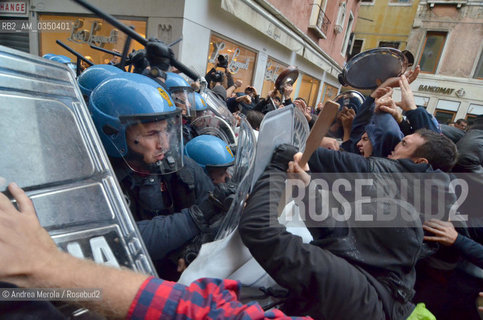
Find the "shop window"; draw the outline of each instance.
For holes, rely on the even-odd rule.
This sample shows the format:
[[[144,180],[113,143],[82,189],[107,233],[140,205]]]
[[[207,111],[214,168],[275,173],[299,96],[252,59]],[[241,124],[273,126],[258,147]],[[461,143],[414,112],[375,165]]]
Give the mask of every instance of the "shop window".
[[[414,99],[417,106],[420,106],[425,108],[426,109],[429,103],[430,98],[428,97],[418,96],[414,96]]]
[[[60,40],[76,51],[85,56],[90,56],[94,64],[107,64],[113,57],[113,55],[90,48],[90,44],[101,47],[108,50],[122,52],[126,38],[125,34],[115,28],[107,22],[99,18],[72,16],[46,15],[39,15],[39,21],[55,21],[70,22],[72,25],[70,31],[64,32],[43,32],[39,33],[40,49],[40,55],[51,53],[64,55],[69,57],[76,61],[76,57],[71,54],[56,44],[56,40]],[[133,26],[136,32],[145,37],[146,33],[146,21],[142,20],[120,19],[120,21],[129,26]],[[142,49],[145,47],[136,41],[131,41],[130,51]]]
[[[210,36],[210,45],[207,62],[207,71],[211,70],[216,65],[219,55],[224,55],[228,62],[228,69],[232,74],[234,80],[241,80],[243,84],[242,90],[247,86],[252,85],[253,75],[256,58],[256,52],[249,49],[237,43],[225,39],[215,35]],[[219,70],[224,72],[224,68]]]
[[[436,72],[441,55],[446,39],[447,33],[443,32],[427,32],[424,45],[422,54],[420,58],[419,64],[422,72],[430,73],[434,73]]]
[[[436,109],[434,115],[437,120],[440,124],[448,124],[454,121],[454,118],[456,114],[456,112],[452,111]]]
[[[301,78],[301,82],[298,94],[298,97],[301,97],[305,99],[310,107],[315,107],[318,91],[319,91],[320,81],[308,75],[304,74],[303,74]]]
[[[465,118],[466,122],[467,120],[468,126],[468,127],[472,126],[477,117],[476,115],[471,114],[467,114]]]
[[[476,68],[473,78],[482,79],[483,79],[483,50],[480,54],[478,62]]]
[[[29,44],[29,34],[28,30],[23,32],[6,32],[4,33],[0,32],[0,44],[15,49],[28,53],[29,53],[30,49]],[[28,19],[18,19],[12,20],[3,18],[2,23],[8,23],[11,21],[15,21],[17,26],[23,23],[28,23]],[[17,30],[21,30],[18,27]]]
[[[434,114],[439,123],[443,124],[447,124],[453,121],[460,104],[460,102],[456,101],[446,100],[440,99],[437,104],[436,109]]]
[[[400,43],[401,42],[393,41],[380,41],[378,47],[388,47],[392,48],[399,49]]]
[[[483,115],[483,105],[471,104],[470,105],[467,110],[467,116],[472,117],[476,117],[480,115]]]
[[[326,6],[327,4],[327,0],[315,0],[312,6],[312,11],[309,23],[309,28],[315,31],[317,35],[325,39],[328,31],[328,28],[331,22],[325,13]]]
[[[265,67],[264,79],[262,89],[260,96],[264,98],[265,97],[267,96],[269,92],[275,88],[275,82],[280,73],[288,67],[287,65],[279,62],[271,58],[268,58],[266,68]]]

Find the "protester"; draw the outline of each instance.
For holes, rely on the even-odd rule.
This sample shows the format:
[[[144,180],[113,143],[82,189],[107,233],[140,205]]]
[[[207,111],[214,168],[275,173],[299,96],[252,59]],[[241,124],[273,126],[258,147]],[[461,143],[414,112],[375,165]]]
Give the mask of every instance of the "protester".
[[[239,111],[246,115],[248,111],[253,110],[260,101],[259,96],[256,90],[253,86],[247,86],[244,91],[244,93],[236,93],[235,97],[227,99],[227,106],[231,112],[235,112]]]
[[[243,241],[259,264],[281,285],[289,289],[290,294],[284,310],[290,313],[304,313],[319,319],[406,319],[414,309],[411,299],[414,294],[415,266],[423,247],[423,233],[419,218],[409,221],[398,221],[398,227],[353,228],[349,224],[334,228],[320,222],[308,228],[315,240],[310,244],[303,244],[300,238],[288,233],[276,220],[277,208],[287,170],[306,175],[305,182],[310,178],[297,164],[298,158],[289,163],[296,151],[292,146],[281,145],[275,152],[271,162],[254,187],[241,218],[239,229]],[[422,130],[403,139],[396,147],[388,159],[372,157],[366,159],[358,155],[319,148],[309,160],[311,173],[350,173],[354,175],[365,173],[415,173],[419,175],[433,172],[437,169],[449,171],[456,161],[456,147],[446,138],[428,130]],[[384,199],[373,201],[379,197],[375,194],[364,208],[365,213],[374,212]],[[438,176],[442,183],[449,184],[449,177],[443,174]],[[450,204],[445,209],[448,213]],[[384,180],[381,187],[385,186]]]
[[[459,119],[455,121],[454,126],[454,127],[459,129],[463,131],[466,131],[468,124],[466,120],[464,119]]]
[[[258,111],[263,113],[264,114],[277,109],[281,106],[281,101],[280,97],[276,96],[276,90],[270,90],[267,95],[266,98],[260,99],[260,101],[253,109],[254,111]]]

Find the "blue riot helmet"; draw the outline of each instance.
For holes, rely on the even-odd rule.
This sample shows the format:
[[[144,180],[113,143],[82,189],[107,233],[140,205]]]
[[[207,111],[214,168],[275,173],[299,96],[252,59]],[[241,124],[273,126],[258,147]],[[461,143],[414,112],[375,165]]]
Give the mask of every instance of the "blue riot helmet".
[[[69,58],[69,57],[62,55],[55,55],[47,59],[58,62],[65,64],[73,63],[72,62],[71,58]]]
[[[199,117],[204,115],[208,113],[214,115],[212,112],[208,111],[207,103],[201,95],[200,93],[194,92],[195,100],[196,117]]]
[[[226,183],[231,176],[228,171],[229,167],[233,166],[235,158],[232,151],[226,142],[217,137],[209,135],[201,135],[194,138],[187,143],[185,147],[185,154],[199,164],[206,172],[215,184]]]
[[[187,143],[185,147],[185,154],[199,164],[202,168],[227,167],[233,165],[235,159],[232,151],[227,143],[220,138],[210,135],[201,135],[194,138]]]
[[[195,117],[196,113],[196,107],[194,91],[185,79],[178,74],[170,72],[166,72],[166,79],[165,83],[169,90],[169,92],[177,107],[182,108],[184,116],[191,118]]]
[[[57,55],[50,53],[48,53],[42,56],[42,57],[46,59],[50,59],[49,60],[53,57]]]
[[[88,99],[92,91],[103,81],[109,77],[123,73],[124,72],[120,69],[111,65],[99,64],[100,65],[95,65],[87,69],[79,76],[77,80],[83,95]]]
[[[183,165],[182,124],[181,109],[176,107],[169,95],[157,82],[142,75],[125,72],[107,79],[97,86],[91,94],[89,106],[95,125],[108,155],[113,158],[122,158],[130,169],[138,172],[154,174],[167,174],[179,170]]]
[[[71,69],[75,72],[77,68],[75,64],[73,63],[72,62],[71,58],[68,57],[63,55],[49,54],[45,54],[43,57],[49,60],[55,61],[60,63],[65,64]]]

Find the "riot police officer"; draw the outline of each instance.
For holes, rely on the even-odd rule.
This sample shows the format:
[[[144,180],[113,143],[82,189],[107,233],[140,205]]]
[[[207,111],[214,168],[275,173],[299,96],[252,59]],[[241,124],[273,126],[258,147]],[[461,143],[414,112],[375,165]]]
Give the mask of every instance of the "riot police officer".
[[[187,242],[201,232],[208,232],[211,221],[209,220],[220,212],[208,196],[215,187],[202,169],[192,160],[183,156],[182,129],[182,111],[156,81],[138,74],[123,73],[122,75],[109,78],[98,86],[92,93],[89,106],[95,124],[101,139],[113,165],[116,175],[127,198],[132,212],[144,241],[161,277],[173,280],[177,278],[175,262],[166,260],[167,254],[181,248]]]
[[[230,174],[228,170],[234,163],[234,155],[229,145],[224,141],[217,137],[209,135],[201,135],[194,138],[185,145],[185,154],[192,159],[204,169],[211,179],[214,184],[224,183],[228,182],[227,179],[230,178]]]
[[[90,95],[95,88],[103,81],[109,77],[125,72],[115,66],[103,64],[99,64],[91,67],[86,70],[78,77],[77,81],[85,100],[88,103]]]

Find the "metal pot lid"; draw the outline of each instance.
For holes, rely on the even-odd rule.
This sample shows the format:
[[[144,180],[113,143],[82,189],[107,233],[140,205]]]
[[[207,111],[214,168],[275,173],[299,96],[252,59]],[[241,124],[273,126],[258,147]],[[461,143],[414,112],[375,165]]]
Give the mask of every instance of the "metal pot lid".
[[[378,87],[378,81],[382,82],[391,77],[397,77],[401,75],[406,71],[408,64],[406,56],[399,50],[392,48],[381,47],[381,48],[372,49],[358,54],[351,58],[344,67],[342,72],[339,76],[339,80],[342,85],[349,85],[358,89],[374,89]]]
[[[275,82],[275,87],[280,91],[282,91],[283,86],[287,83],[291,83],[293,86],[293,83],[297,80],[299,73],[298,68],[294,66],[290,66],[280,73]]]

